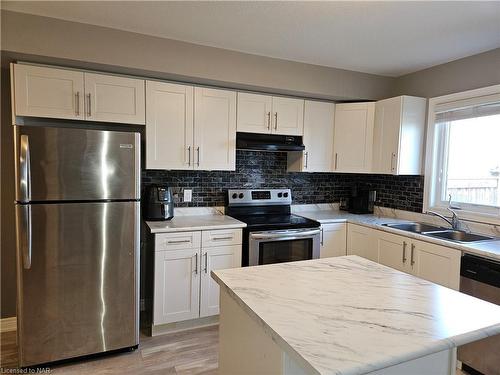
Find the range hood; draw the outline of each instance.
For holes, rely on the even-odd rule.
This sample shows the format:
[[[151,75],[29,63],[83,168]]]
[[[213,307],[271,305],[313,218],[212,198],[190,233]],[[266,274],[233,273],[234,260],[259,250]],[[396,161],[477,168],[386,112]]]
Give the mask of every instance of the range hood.
[[[236,149],[268,151],[303,151],[305,147],[302,140],[302,136],[277,135],[273,134],[261,134],[255,133],[237,132],[236,141]]]

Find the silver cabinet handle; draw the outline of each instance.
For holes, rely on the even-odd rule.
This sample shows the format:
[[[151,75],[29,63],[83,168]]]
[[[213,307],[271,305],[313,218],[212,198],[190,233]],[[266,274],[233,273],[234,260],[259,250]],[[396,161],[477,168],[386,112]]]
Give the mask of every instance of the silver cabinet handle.
[[[198,253],[195,253],[195,274],[198,274]]]
[[[405,263],[407,259],[406,256],[406,248],[407,244],[404,240],[403,245],[403,251],[402,260],[403,264]]]
[[[321,236],[320,243],[322,247],[324,244],[324,228],[322,227],[320,228]]]
[[[305,167],[303,168],[307,169],[308,167],[308,152],[305,152]]]
[[[391,153],[391,162],[390,164],[391,172],[394,172],[395,171],[394,164],[394,160],[396,155],[395,153]]]
[[[204,255],[205,259],[205,263],[204,268],[205,273],[208,273],[208,253],[207,251]]]
[[[213,241],[228,240],[232,240],[233,238],[233,236],[229,236],[225,237],[213,237],[212,239]]]
[[[191,146],[189,146],[187,147],[188,153],[188,166],[192,165],[191,164]]]
[[[271,128],[271,112],[269,112],[271,111],[267,112],[267,129],[270,130]]]
[[[89,92],[87,95],[88,106],[87,104],[87,115],[90,117],[92,115],[91,108],[91,95]]]
[[[24,269],[31,269],[32,249],[32,237],[31,214],[31,204],[18,204],[16,207],[16,219],[17,223],[16,228],[16,234],[17,246],[22,255]]]
[[[335,153],[334,168],[336,171],[337,167],[338,155],[339,154]]]
[[[411,260],[410,262],[412,267],[415,263],[414,258],[414,254],[415,246],[412,242],[411,247]]]
[[[278,113],[276,111],[275,113],[275,124],[274,129],[277,130]]]
[[[191,242],[191,240],[170,240],[166,242],[169,244],[174,244],[187,243]]]
[[[198,145],[197,150],[197,165],[199,168],[200,164],[200,148]]]
[[[78,90],[75,94],[75,112],[76,116],[79,116],[80,114],[80,102],[79,104],[80,93]]]
[[[27,135],[20,135],[20,147],[19,164],[20,174],[18,183],[19,185],[19,194],[20,192],[19,201],[26,203],[31,200],[31,177],[30,158],[30,154],[29,139]]]

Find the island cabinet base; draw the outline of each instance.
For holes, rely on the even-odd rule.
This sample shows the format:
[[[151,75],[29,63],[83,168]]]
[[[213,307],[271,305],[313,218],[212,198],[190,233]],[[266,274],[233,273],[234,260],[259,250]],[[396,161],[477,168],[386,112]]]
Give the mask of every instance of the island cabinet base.
[[[219,375],[254,375],[258,374],[275,375],[295,375],[318,374],[317,370],[308,365],[306,361],[296,355],[290,355],[266,332],[266,328],[258,323],[221,287],[220,297],[219,342]],[[412,360],[367,373],[371,375],[419,375],[423,374],[442,375],[455,375],[455,350],[449,349],[428,355]],[[331,369],[334,375],[336,369]],[[388,353],[388,359],[392,355]]]

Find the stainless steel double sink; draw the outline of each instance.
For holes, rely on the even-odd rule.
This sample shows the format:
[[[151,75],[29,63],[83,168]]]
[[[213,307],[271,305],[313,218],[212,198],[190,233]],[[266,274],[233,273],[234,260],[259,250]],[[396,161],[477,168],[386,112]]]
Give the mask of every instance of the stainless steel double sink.
[[[381,225],[409,232],[421,234],[426,236],[433,237],[456,242],[465,243],[496,240],[495,238],[487,236],[457,230],[449,229],[424,223],[414,222],[407,223],[386,223]]]

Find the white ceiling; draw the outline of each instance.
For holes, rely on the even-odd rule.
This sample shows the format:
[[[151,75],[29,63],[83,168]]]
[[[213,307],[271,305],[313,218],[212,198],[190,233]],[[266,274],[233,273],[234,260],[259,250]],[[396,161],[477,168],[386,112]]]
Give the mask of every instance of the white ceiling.
[[[234,2],[162,1],[105,1],[1,1],[3,9],[40,15],[108,27],[266,56],[389,76],[398,76],[464,57],[500,47],[500,1],[486,2],[330,2],[238,1]]]

